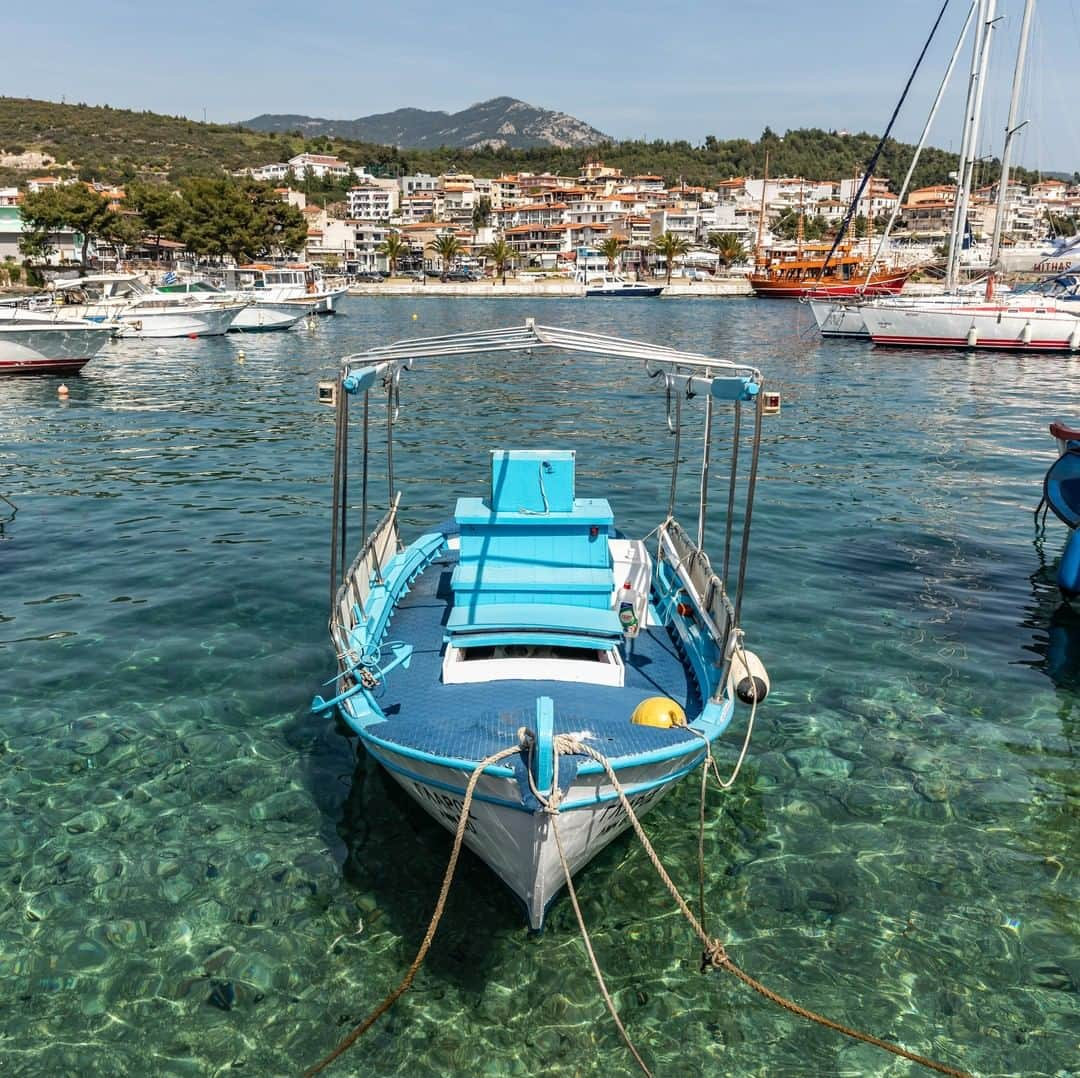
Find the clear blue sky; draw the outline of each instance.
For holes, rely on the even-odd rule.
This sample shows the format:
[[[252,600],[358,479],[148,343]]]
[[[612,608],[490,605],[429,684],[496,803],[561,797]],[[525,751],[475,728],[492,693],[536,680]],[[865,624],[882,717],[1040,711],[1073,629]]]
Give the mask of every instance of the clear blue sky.
[[[454,110],[502,94],[570,113],[617,137],[684,138],[698,144],[707,135],[756,138],[767,124],[777,131],[806,126],[879,132],[886,122],[942,1],[788,0],[665,4],[641,0],[504,4],[458,0],[358,3],[208,0],[169,4],[132,0],[15,4],[2,20],[8,45],[0,71],[0,94],[143,109],[228,122],[271,111],[346,119],[405,106]],[[1043,0],[1037,9],[1022,116],[1032,120],[1019,144],[1019,163],[1049,170],[1080,171],[1080,118],[1074,118],[1080,26],[1076,0]],[[1023,0],[998,0],[1001,22],[987,104],[983,152],[999,153]],[[917,138],[968,6],[967,0],[953,0],[895,132],[903,141]],[[930,143],[958,149],[966,53]]]

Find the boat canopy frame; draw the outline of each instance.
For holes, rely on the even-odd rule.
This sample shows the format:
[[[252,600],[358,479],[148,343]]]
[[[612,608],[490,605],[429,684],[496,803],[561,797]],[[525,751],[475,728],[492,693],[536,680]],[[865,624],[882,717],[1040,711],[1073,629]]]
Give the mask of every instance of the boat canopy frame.
[[[378,582],[387,560],[402,549],[396,520],[400,498],[394,478],[394,425],[399,415],[401,379],[417,360],[548,349],[641,360],[648,377],[662,381],[665,390],[667,427],[674,439],[667,515],[647,537],[657,535],[657,557],[668,560],[687,592],[693,594],[707,632],[715,639],[725,666],[718,685],[725,684],[733,632],[738,630],[746,571],[766,395],[761,371],[755,366],[645,342],[560,327],[538,325],[531,317],[520,326],[400,340],[343,357],[334,399],[336,411],[330,570],[331,635],[338,644],[339,661],[347,662],[348,641],[357,613],[362,619],[371,576]],[[732,404],[733,416],[722,572],[716,575],[704,547],[716,402]],[[696,543],[674,517],[682,444],[684,402],[704,397],[704,423]],[[362,434],[360,516],[364,545],[351,564],[347,559],[347,525],[350,512],[348,459],[349,397],[362,399]],[[385,455],[388,511],[369,535],[371,431],[371,393],[382,391],[386,401]],[[745,480],[741,480],[740,449],[744,424],[744,403],[752,419],[750,462]],[[739,488],[744,487],[741,536],[735,537],[734,527]],[[739,560],[734,591],[727,588],[734,555]]]

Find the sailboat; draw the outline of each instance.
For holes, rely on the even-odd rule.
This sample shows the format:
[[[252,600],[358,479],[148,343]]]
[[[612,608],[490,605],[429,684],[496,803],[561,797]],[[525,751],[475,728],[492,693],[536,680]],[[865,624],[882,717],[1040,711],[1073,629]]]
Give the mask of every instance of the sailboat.
[[[836,301],[828,297],[809,297],[809,305],[822,336],[871,338],[867,316],[874,308],[882,307],[892,311],[902,309],[941,309],[977,303],[983,297],[984,287],[958,284],[957,273],[962,253],[969,245],[971,237],[967,216],[975,160],[973,149],[977,141],[990,52],[991,33],[995,27],[994,4],[983,0],[972,1],[900,190],[899,200],[878,246],[878,258],[898,217],[917,164],[946,91],[970,28],[974,23],[975,33],[969,77],[950,238],[945,295],[929,297],[884,297],[868,295],[853,299]],[[1029,19],[1021,35],[1021,45],[1013,80],[1014,102],[1020,85],[1026,40],[1030,25]],[[1007,190],[1007,162],[1003,159],[1002,196]],[[999,200],[998,221],[1004,217],[1004,203]],[[891,327],[884,325],[878,326],[884,334]],[[1014,129],[1011,117],[1009,129]]]
[[[1074,301],[1033,288],[1002,293],[996,289],[992,271],[982,298],[952,293],[959,256],[958,233],[965,219],[974,153],[973,149],[966,160],[965,183],[957,199],[946,282],[950,293],[932,300],[903,303],[879,301],[866,305],[861,312],[870,337],[876,345],[1075,353],[1080,351],[1080,314]],[[1020,34],[1002,159],[990,263],[998,266],[1007,201],[1013,138],[1021,125],[1016,124],[1020,91],[1035,2],[1026,0]],[[985,26],[976,105],[969,118],[971,148],[976,142],[989,39],[995,20],[995,0],[981,0],[981,17]]]
[[[744,646],[739,622],[765,396],[762,375],[755,367],[666,347],[528,321],[524,326],[399,341],[344,358],[337,382],[326,387],[337,408],[331,563],[331,636],[337,664],[329,699],[314,698],[315,713],[338,712],[369,753],[423,810],[466,843],[522,902],[530,928],[540,929],[547,909],[569,879],[629,826],[626,803],[642,818],[678,781],[705,761],[711,744],[730,726],[738,700],[756,707],[769,690],[765,667]],[[490,482],[473,496],[458,498],[451,522],[433,526],[407,545],[400,536],[400,495],[394,487],[392,443],[402,377],[416,361],[469,356],[504,363],[540,351],[591,354],[638,362],[665,392],[674,448],[668,508],[645,541],[619,532],[607,499],[579,496],[574,449],[552,445],[491,449]],[[367,533],[369,420],[380,396],[386,401],[388,507],[345,572],[345,525],[356,509],[347,503],[349,400],[362,400],[361,521]],[[732,417],[731,469],[725,504],[742,522],[728,519],[720,574],[703,548],[714,412],[727,405]],[[683,417],[692,396],[704,405],[704,446],[696,535],[679,524],[674,512]],[[751,450],[738,455],[746,411],[752,415]]]

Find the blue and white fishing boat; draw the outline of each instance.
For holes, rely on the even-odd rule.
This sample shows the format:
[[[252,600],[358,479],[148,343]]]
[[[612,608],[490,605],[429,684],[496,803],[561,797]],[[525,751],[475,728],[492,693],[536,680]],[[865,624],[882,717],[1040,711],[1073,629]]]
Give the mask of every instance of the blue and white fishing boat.
[[[331,571],[331,636],[339,662],[330,699],[314,698],[315,712],[337,710],[368,751],[420,806],[479,855],[524,903],[530,927],[540,929],[546,910],[568,879],[629,826],[620,789],[640,819],[678,780],[705,762],[712,743],[731,723],[737,698],[756,706],[769,689],[761,661],[745,649],[739,623],[763,416],[779,407],[778,395],[764,393],[761,373],[751,366],[613,337],[526,322],[516,328],[401,341],[344,358],[338,381],[319,387],[337,408]],[[552,446],[492,449],[489,487],[457,501],[452,520],[404,544],[399,532],[399,502],[393,475],[393,428],[403,376],[416,360],[494,355],[500,365],[541,350],[600,354],[623,362],[637,360],[664,391],[674,446],[669,505],[648,537],[639,540],[619,532],[608,500],[577,495],[575,451]],[[727,516],[720,574],[703,548],[716,411],[726,404],[731,414]],[[695,538],[674,516],[683,419],[693,400],[702,410],[705,430]],[[363,402],[362,526],[366,541],[345,569],[348,473],[349,401]],[[389,509],[368,535],[370,419],[385,398]],[[470,779],[476,790],[465,820],[462,811]]]
[[[1036,520],[1041,510],[1045,521],[1046,509],[1051,510],[1071,530],[1057,570],[1057,583],[1065,598],[1073,599],[1080,595],[1080,429],[1074,429],[1060,422],[1053,422],[1049,428],[1058,445],[1059,455],[1047,471],[1044,478],[1042,499],[1036,509]]]

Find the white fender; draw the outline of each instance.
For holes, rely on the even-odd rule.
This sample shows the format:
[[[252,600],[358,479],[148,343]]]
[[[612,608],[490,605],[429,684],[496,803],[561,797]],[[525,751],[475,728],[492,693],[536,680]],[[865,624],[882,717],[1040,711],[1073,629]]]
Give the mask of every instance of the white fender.
[[[736,650],[732,656],[729,677],[729,687],[741,702],[749,704],[762,702],[767,696],[771,686],[767,672],[760,658],[753,651]]]

